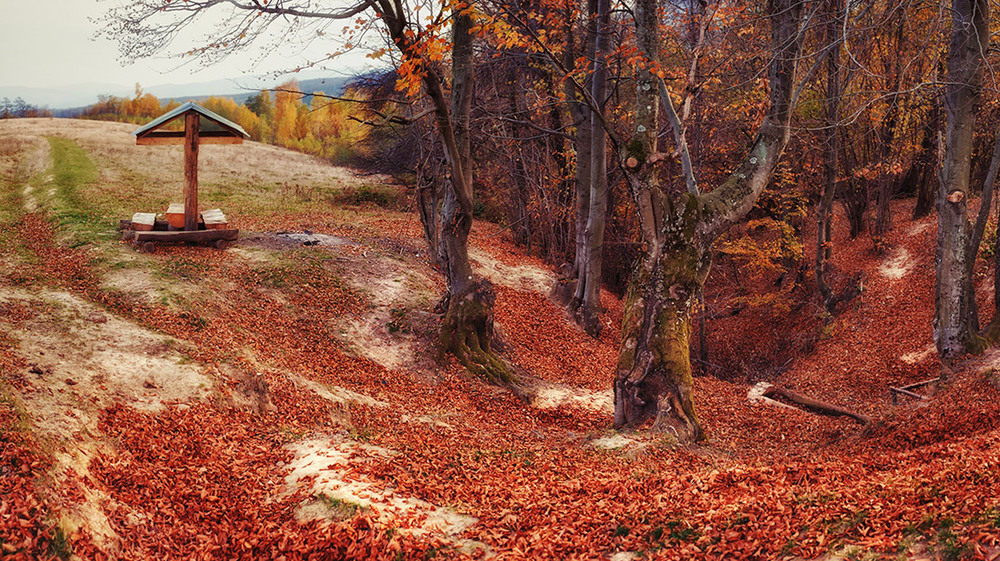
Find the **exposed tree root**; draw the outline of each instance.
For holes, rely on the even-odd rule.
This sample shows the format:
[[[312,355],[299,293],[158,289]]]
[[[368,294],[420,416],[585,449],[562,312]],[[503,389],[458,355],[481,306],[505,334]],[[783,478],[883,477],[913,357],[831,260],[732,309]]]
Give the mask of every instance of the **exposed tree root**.
[[[495,300],[495,294],[492,283],[484,279],[480,279],[463,294],[452,295],[442,326],[441,335],[441,351],[452,353],[469,372],[491,383],[498,384],[511,384],[517,382],[513,370],[492,348],[492,343],[495,336],[493,311]]]

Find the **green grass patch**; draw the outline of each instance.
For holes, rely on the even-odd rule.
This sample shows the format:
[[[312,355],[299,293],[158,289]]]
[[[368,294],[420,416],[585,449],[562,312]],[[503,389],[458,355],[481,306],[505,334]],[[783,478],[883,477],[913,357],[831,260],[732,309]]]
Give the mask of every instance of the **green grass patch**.
[[[0,378],[0,408],[6,409],[12,412],[12,421],[0,427],[0,433],[10,431],[22,433],[28,433],[31,429],[31,424],[27,413],[20,402],[15,397],[4,379]]]
[[[52,541],[49,545],[49,554],[61,560],[69,560],[72,556],[72,543],[62,527],[56,526],[54,532]]]
[[[320,494],[316,496],[330,511],[331,516],[336,519],[342,520],[346,520],[351,518],[360,511],[364,511],[366,507],[358,503],[351,501],[329,496],[324,494]]]
[[[35,195],[41,200],[47,199],[57,226],[68,239],[64,240],[69,247],[76,247],[108,239],[114,232],[114,222],[99,209],[94,207],[81,193],[86,187],[96,183],[99,175],[97,168],[86,152],[76,143],[65,138],[47,137],[51,148],[52,166],[42,179],[35,178]]]
[[[7,224],[15,223],[23,214],[23,201],[21,191],[23,187],[20,181],[13,180],[2,180],[0,183],[0,223]]]

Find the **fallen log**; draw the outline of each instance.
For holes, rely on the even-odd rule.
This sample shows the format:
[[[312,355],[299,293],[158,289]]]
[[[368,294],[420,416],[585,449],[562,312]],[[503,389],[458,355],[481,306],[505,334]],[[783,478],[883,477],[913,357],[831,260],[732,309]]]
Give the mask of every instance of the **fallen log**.
[[[855,420],[864,425],[870,424],[872,420],[868,416],[846,409],[836,405],[804,396],[783,388],[771,385],[762,393],[766,397],[780,397],[785,399],[812,411],[821,414],[833,416],[846,416]]]

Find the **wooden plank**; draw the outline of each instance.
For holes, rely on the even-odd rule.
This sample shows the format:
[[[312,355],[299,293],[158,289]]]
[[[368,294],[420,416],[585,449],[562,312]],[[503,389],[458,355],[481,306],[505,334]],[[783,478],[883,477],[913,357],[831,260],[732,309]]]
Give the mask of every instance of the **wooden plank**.
[[[183,203],[170,203],[165,214],[166,221],[175,229],[185,229],[185,209]]]
[[[138,212],[133,215],[131,221],[132,229],[139,231],[152,231],[154,228],[156,217],[156,213],[144,213]]]
[[[137,242],[151,241],[158,242],[196,242],[201,243],[210,242],[222,239],[231,241],[238,239],[239,229],[229,229],[227,230],[209,230],[187,231],[169,231],[165,232],[161,231],[134,232],[133,237]]]
[[[228,229],[228,223],[227,219],[220,209],[216,209],[210,209],[202,212],[201,215],[202,221],[206,229]]]
[[[201,144],[224,144],[228,145],[241,144],[243,143],[243,137],[223,136],[201,136],[200,141]]]
[[[155,220],[153,230],[164,231],[169,230],[170,224],[165,220]],[[122,219],[119,223],[118,230],[133,230],[132,221],[127,219]]]
[[[185,151],[184,172],[185,180],[183,193],[184,197],[184,230],[189,231],[196,231],[198,227],[198,179],[197,170],[198,164],[200,115],[193,111],[185,114]]]
[[[183,133],[179,131],[171,131],[169,135],[164,133],[159,133],[148,135],[141,137],[137,137],[136,145],[181,145],[185,143],[185,137]],[[209,133],[201,132],[199,140],[200,144],[223,144],[230,145],[243,143],[243,138],[239,136],[235,137],[221,132],[213,132]]]

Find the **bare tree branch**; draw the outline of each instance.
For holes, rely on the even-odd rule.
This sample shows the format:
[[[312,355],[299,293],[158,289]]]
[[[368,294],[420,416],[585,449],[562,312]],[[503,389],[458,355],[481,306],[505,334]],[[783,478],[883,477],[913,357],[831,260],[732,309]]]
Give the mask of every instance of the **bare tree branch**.
[[[657,80],[661,103],[666,109],[668,120],[671,126],[676,144],[681,157],[682,171],[685,179],[688,192],[694,195],[699,195],[699,191],[694,173],[684,128],[677,114],[663,78],[658,78]]]

